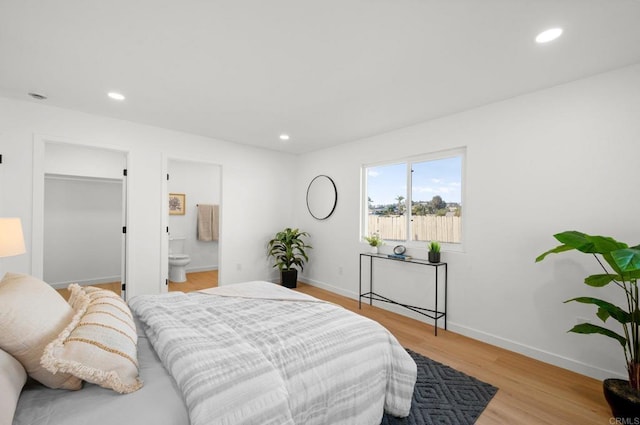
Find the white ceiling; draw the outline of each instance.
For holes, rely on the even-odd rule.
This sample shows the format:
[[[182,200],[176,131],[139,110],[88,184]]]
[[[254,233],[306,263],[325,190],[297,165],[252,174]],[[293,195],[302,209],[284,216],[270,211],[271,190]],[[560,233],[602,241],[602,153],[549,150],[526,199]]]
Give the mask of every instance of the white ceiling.
[[[47,104],[283,151],[302,153],[388,131],[601,72],[640,62],[640,0],[167,0],[0,0],[0,95],[37,102],[26,95],[30,90],[48,95]],[[557,25],[565,29],[563,37],[544,46],[533,41],[538,32]],[[119,103],[107,98],[106,91],[121,91],[128,99]],[[286,143],[277,138],[282,132],[292,135]]]

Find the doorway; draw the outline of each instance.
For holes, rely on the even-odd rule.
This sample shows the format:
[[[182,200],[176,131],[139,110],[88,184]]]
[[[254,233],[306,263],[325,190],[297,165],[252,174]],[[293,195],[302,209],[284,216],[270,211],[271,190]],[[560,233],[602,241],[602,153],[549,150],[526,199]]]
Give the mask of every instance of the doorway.
[[[165,206],[163,210],[163,220],[167,223],[162,252],[163,276],[165,276],[165,291],[179,291],[188,292],[217,286],[219,281],[221,210],[222,212],[221,180],[222,168],[218,164],[175,158],[166,158],[166,167]],[[201,208],[210,207],[215,209],[213,224],[214,230],[212,238],[203,238],[198,230]],[[185,267],[186,281],[171,281],[178,274],[169,267],[169,255],[181,254],[188,257],[189,261]]]
[[[43,279],[56,289],[65,288],[71,283],[77,283],[81,285],[110,284],[119,286],[115,283],[121,282],[122,260],[121,244],[122,234],[122,200],[123,183],[121,179],[102,179],[89,177],[52,174],[45,174],[44,231],[44,250]]]
[[[126,178],[127,156],[126,152],[58,141],[37,139],[34,148],[34,217],[32,274],[39,277],[64,294],[64,289],[71,283],[103,286],[125,297],[127,267],[126,262],[126,207],[127,191]]]

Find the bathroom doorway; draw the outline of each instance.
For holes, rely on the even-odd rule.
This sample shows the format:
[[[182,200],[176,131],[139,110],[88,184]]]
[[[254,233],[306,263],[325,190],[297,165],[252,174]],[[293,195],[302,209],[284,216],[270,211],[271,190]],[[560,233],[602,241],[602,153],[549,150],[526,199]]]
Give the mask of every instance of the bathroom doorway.
[[[173,158],[168,158],[166,168],[166,190],[164,218],[166,222],[166,252],[163,248],[163,262],[166,267],[163,271],[167,291],[180,291],[187,292],[218,286],[220,248],[221,188],[221,166],[211,163]],[[211,222],[206,226],[201,221],[211,216]],[[204,235],[210,227],[212,234]],[[206,214],[209,210],[213,213]]]

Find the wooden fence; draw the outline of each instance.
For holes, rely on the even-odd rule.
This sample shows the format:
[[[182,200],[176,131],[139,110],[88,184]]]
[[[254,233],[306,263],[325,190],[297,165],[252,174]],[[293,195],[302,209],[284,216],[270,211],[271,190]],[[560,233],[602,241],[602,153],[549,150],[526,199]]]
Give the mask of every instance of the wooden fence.
[[[461,243],[461,217],[450,216],[446,216],[424,215],[426,216],[412,216],[412,223],[411,230],[413,234],[412,240],[419,241],[430,241],[434,240],[442,242],[453,243]],[[389,216],[369,215],[369,220],[368,227],[369,233],[379,233],[382,238],[388,240],[399,240],[404,241],[408,239],[406,236],[407,228],[406,224],[407,216]]]

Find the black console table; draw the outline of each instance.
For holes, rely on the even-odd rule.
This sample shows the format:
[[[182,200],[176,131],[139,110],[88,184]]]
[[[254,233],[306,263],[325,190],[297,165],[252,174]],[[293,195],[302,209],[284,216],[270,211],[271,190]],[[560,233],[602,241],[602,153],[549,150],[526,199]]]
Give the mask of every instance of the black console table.
[[[437,263],[431,263],[425,260],[415,259],[396,259],[383,254],[361,253],[360,256],[359,279],[359,309],[361,309],[362,298],[369,299],[370,306],[374,300],[388,303],[398,305],[427,317],[434,319],[435,325],[435,334],[437,337],[438,327],[438,320],[444,318],[444,329],[447,329],[446,311],[447,307],[447,290],[448,278],[447,263],[443,262]],[[373,292],[373,265],[374,259],[393,261],[403,263],[409,263],[433,267],[435,274],[435,304],[434,309],[429,309],[401,303]],[[362,293],[362,269],[363,257],[369,257],[370,266],[369,275],[369,292]],[[444,268],[444,307],[442,311],[438,310],[438,299],[439,271],[441,267]]]

